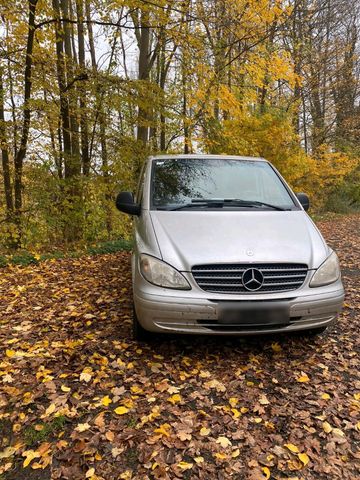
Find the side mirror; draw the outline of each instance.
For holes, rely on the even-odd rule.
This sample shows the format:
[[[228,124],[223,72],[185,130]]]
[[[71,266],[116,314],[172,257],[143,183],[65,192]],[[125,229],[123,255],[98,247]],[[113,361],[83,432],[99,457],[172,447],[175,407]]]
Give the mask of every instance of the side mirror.
[[[306,211],[308,211],[310,206],[310,203],[308,195],[304,193],[298,193],[296,194],[297,198],[304,209]]]
[[[134,200],[133,194],[130,192],[122,192],[120,193],[119,193],[116,199],[116,206],[119,211],[132,215],[134,215],[139,216],[141,212],[141,208],[140,204],[135,203]]]

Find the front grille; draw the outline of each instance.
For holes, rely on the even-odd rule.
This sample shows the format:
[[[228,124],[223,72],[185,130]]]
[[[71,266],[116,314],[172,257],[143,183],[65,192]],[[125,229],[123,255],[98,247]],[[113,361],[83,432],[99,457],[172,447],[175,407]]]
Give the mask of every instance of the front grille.
[[[294,290],[302,286],[305,280],[308,269],[307,265],[303,264],[215,264],[211,265],[201,265],[192,267],[192,273],[195,280],[200,288],[206,291],[214,293],[225,293],[234,294],[243,293],[278,292]],[[258,269],[262,273],[264,280],[262,285],[257,291],[249,291],[244,287],[242,279],[243,273],[250,268]]]

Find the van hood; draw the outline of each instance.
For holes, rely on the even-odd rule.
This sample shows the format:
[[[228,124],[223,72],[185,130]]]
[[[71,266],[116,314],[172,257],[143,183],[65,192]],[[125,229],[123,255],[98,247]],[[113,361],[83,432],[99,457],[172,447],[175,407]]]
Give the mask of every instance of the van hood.
[[[306,213],[301,211],[259,211],[255,212],[243,211],[205,211],[183,211],[179,212],[161,211],[149,211],[161,254],[163,260],[170,264],[180,271],[190,271],[194,265],[217,263],[307,263],[309,269],[318,268],[328,255],[330,251],[316,227]]]

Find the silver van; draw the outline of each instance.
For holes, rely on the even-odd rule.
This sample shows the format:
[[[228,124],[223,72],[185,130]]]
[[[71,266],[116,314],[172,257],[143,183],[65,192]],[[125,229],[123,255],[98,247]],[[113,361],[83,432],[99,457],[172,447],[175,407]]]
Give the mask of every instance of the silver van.
[[[295,195],[276,169],[267,161],[261,158],[206,155],[163,155],[149,158],[144,165],[135,197],[129,192],[121,192],[116,199],[117,209],[134,216],[134,250],[132,258],[133,296],[134,305],[133,330],[135,338],[146,339],[150,332],[223,335],[265,334],[305,330],[309,333],[318,333],[334,322],[342,307],[344,295],[338,258],[335,252],[327,246],[322,236],[306,212],[309,207],[309,199],[303,192]]]

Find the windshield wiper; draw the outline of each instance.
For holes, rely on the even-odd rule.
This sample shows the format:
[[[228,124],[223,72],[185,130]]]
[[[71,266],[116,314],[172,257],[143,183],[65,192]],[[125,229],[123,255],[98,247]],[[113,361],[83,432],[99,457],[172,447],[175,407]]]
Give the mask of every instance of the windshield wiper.
[[[259,201],[236,199],[210,199],[206,200],[202,199],[192,199],[191,203],[187,203],[179,205],[166,207],[157,207],[158,210],[174,211],[178,210],[196,208],[206,207],[211,208],[222,208],[228,206],[235,206],[255,208],[264,206],[270,208],[281,211],[289,210],[289,209],[274,205]]]
[[[277,210],[282,211],[290,210],[289,208],[285,208],[275,205],[260,201],[251,200],[233,199],[225,199],[224,201],[224,205],[241,206],[257,207],[261,207],[263,206]]]
[[[290,210],[289,208],[285,208],[275,205],[260,201],[251,200],[235,199],[210,199],[206,200],[202,199],[192,199],[192,203],[196,204],[205,202],[209,204],[209,206],[217,206],[221,207],[226,206],[233,206],[256,207],[261,207],[263,206],[277,210],[282,211]]]
[[[189,208],[210,207],[217,207],[217,206],[221,207],[223,206],[223,202],[222,201],[218,202],[208,201],[197,201],[195,202],[182,204],[180,205],[165,207],[157,207],[157,210],[173,211],[185,209]]]

